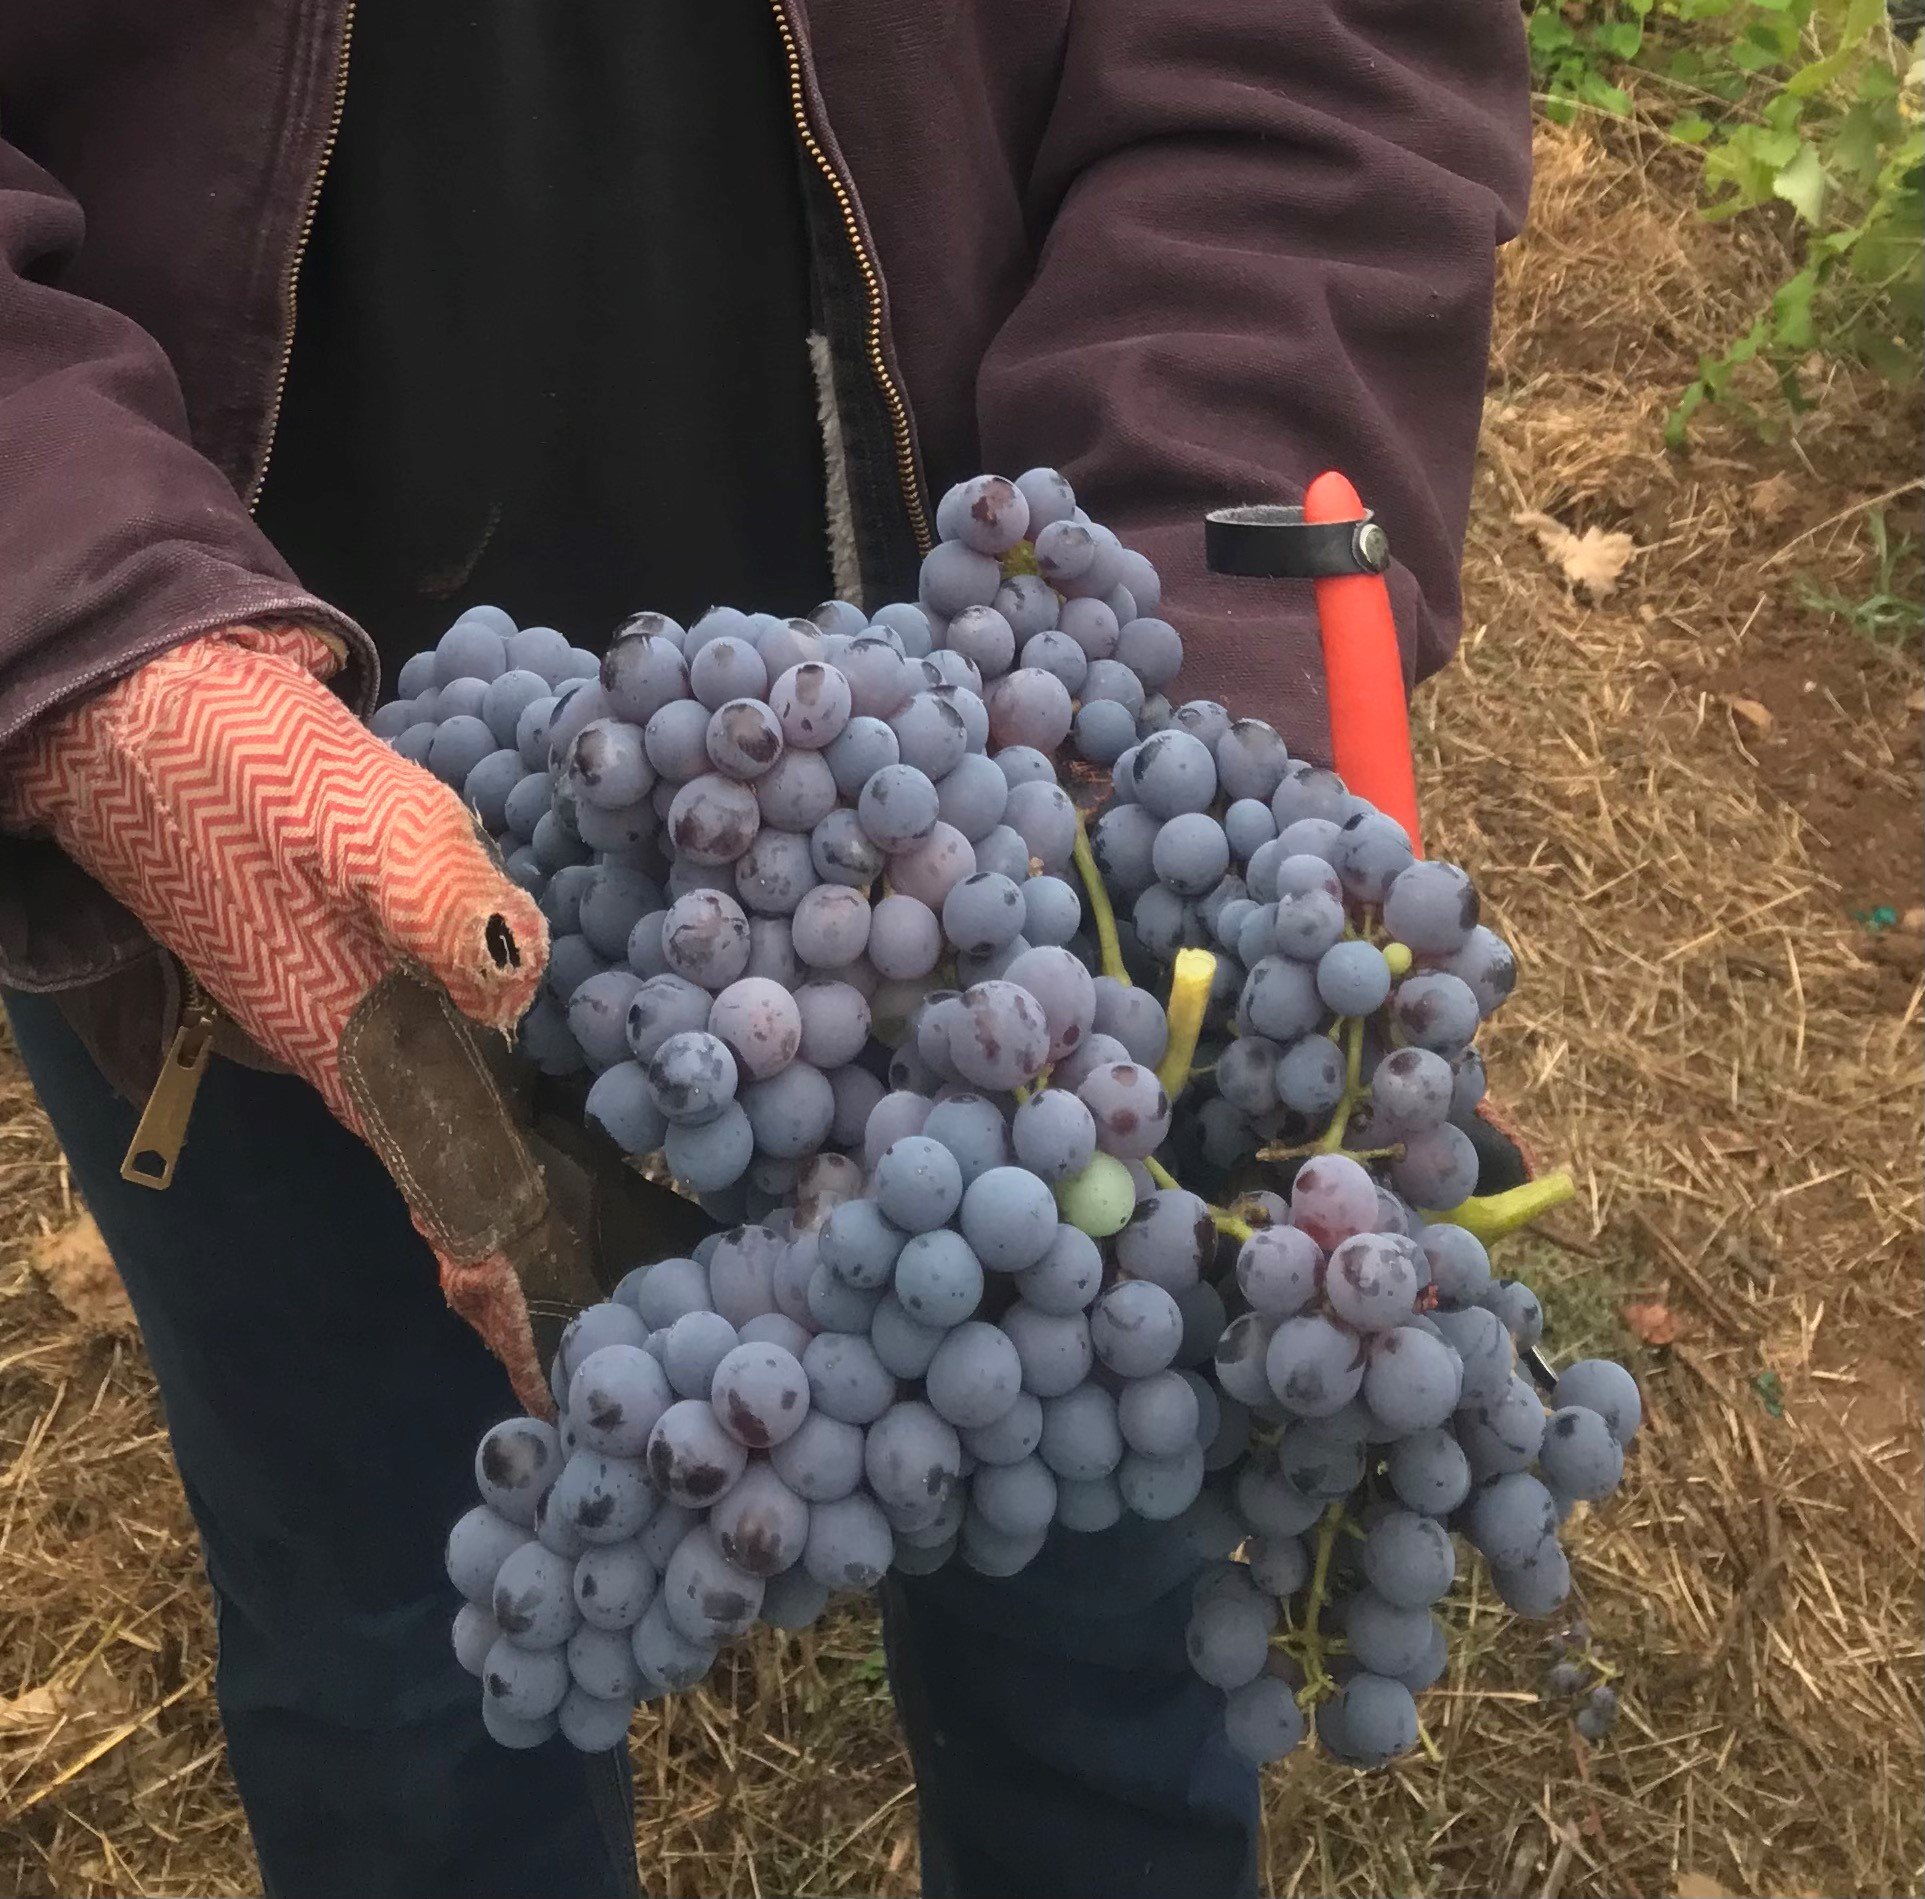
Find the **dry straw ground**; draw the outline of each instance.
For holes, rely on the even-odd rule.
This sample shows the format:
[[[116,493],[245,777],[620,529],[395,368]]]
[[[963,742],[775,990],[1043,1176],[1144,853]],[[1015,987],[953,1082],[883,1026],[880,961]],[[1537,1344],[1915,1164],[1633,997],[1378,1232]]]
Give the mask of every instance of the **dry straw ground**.
[[[1475,866],[1528,971],[1496,1039],[1501,1084],[1545,1151],[1572,1158],[1584,1188],[1556,1246],[1526,1242],[1525,1270],[1545,1282],[1561,1351],[1589,1341],[1634,1349],[1651,1416],[1626,1496],[1578,1533],[1582,1604],[1625,1685],[1625,1717],[1607,1745],[1589,1750],[1534,1695],[1545,1637],[1508,1624],[1477,1591],[1456,1612],[1467,1639],[1430,1712],[1443,1755],[1367,1782],[1303,1758],[1275,1776],[1269,1801],[1268,1884],[1282,1894],[1909,1894],[1921,1885],[1919,987],[1916,937],[1867,934],[1850,911],[1920,902],[1919,668],[1804,608],[1800,581],[1871,593],[1864,504],[1912,481],[1917,420],[1881,389],[1833,376],[1795,443],[1772,448],[1718,429],[1684,462],[1661,452],[1661,415],[1701,344],[1727,334],[1775,262],[1770,232],[1698,226],[1687,181],[1624,133],[1545,132],[1533,230],[1506,258],[1486,447],[1469,552],[1471,627],[1461,664],[1425,697],[1419,743],[1435,847]],[[137,1343],[84,1254],[39,1251],[75,1214],[54,1149],[16,1070],[0,1066],[0,1891],[25,1894],[233,1893],[258,1889],[210,1704],[211,1633],[190,1533]],[[648,1721],[635,1742],[644,1876],[656,1894],[914,1891],[913,1801],[867,1617],[847,1615],[811,1643],[751,1645],[707,1692]],[[1602,601],[1578,596],[1554,563],[1559,530],[1634,552]],[[1886,504],[1915,529],[1916,483]]]

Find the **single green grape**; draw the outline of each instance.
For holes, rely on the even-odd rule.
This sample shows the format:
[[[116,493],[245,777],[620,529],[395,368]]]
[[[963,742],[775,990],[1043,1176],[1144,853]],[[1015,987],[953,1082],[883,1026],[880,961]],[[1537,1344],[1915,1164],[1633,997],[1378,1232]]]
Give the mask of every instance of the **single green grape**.
[[[1057,1184],[1054,1193],[1063,1219],[1098,1240],[1118,1232],[1128,1221],[1135,1205],[1135,1182],[1126,1164],[1112,1155],[1098,1153],[1081,1172]]]

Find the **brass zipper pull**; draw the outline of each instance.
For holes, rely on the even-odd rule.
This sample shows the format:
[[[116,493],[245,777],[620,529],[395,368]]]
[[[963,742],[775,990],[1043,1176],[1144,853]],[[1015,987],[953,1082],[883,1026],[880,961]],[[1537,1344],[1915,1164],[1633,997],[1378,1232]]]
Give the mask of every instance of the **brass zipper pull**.
[[[162,1191],[171,1184],[201,1081],[211,1050],[219,1010],[191,980],[178,1027],[121,1166],[123,1180]]]

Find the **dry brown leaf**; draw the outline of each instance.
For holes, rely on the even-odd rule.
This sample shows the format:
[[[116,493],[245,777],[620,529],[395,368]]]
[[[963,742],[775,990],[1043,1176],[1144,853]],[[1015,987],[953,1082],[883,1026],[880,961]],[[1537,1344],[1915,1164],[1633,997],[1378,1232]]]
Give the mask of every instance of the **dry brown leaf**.
[[[1675,1889],[1675,1899],[1740,1899],[1731,1890],[1713,1877],[1694,1872],[1686,1872],[1679,1875]]]
[[[51,1681],[0,1702],[0,1736],[11,1736],[26,1731],[37,1731],[51,1725],[63,1716],[71,1707],[71,1695],[67,1684]]]
[[[1918,934],[1925,933],[1925,906],[1914,906],[1906,911],[1901,919],[1899,927],[1910,933]]]
[[[1637,550],[1630,534],[1589,527],[1576,534],[1549,515],[1528,511],[1514,515],[1515,521],[1533,534],[1547,558],[1573,587],[1601,600],[1614,591],[1627,564]]]
[[[66,1720],[98,1720],[125,1714],[131,1705],[122,1683],[103,1656],[96,1656],[79,1675],[57,1678],[0,1701],[0,1739],[40,1733]]]
[[[1925,713],[1925,687],[1913,691],[1908,697],[1906,703],[1908,711],[1914,714]]]
[[[1769,732],[1774,722],[1773,715],[1765,705],[1756,700],[1738,695],[1727,694],[1722,696],[1728,709],[1760,733]]]
[[[1754,484],[1748,491],[1748,501],[1753,512],[1766,523],[1774,522],[1784,515],[1797,494],[1797,486],[1786,472],[1780,471]]]
[[[1675,1343],[1679,1330],[1675,1316],[1665,1304],[1656,1301],[1627,1303],[1622,1309],[1622,1316],[1628,1328],[1647,1345],[1663,1346]]]
[[[91,1330],[109,1332],[131,1329],[136,1320],[104,1241],[92,1217],[83,1211],[66,1229],[43,1236],[33,1249],[32,1263],[56,1299],[78,1321]]]

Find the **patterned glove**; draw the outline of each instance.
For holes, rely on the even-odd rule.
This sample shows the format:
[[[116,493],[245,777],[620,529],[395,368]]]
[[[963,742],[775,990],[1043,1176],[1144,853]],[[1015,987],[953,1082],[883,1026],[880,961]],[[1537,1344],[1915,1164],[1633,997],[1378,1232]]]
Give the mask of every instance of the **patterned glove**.
[[[549,1408],[523,1289],[532,1256],[559,1288],[575,1275],[552,1257],[569,1247],[548,1207],[543,1179],[509,1121],[479,1048],[452,1011],[505,1035],[534,999],[548,947],[538,906],[505,876],[456,794],[371,736],[324,683],[339,663],[328,642],[308,630],[238,628],[181,645],[95,696],[38,723],[0,770],[0,824],[46,831],[169,948],[258,1047],[315,1085],[336,1117],[372,1145],[399,1184],[417,1227],[438,1257],[445,1294],[503,1360],[525,1405]]]

